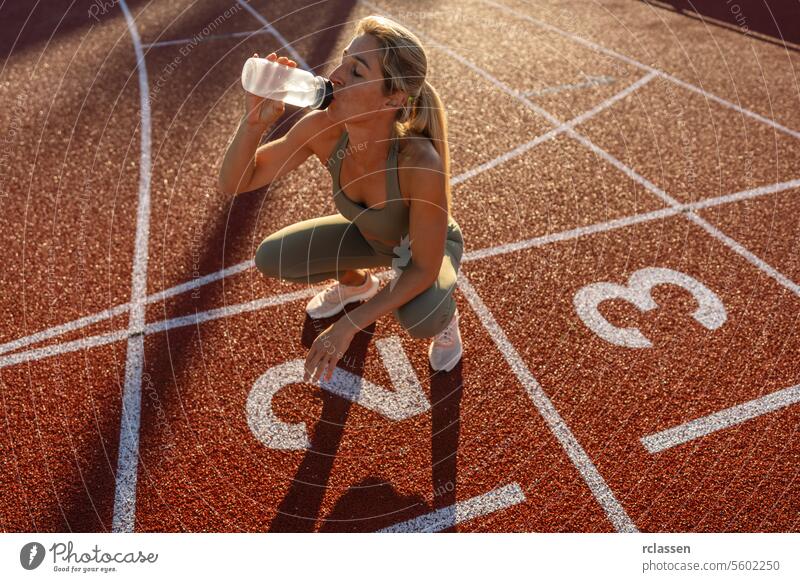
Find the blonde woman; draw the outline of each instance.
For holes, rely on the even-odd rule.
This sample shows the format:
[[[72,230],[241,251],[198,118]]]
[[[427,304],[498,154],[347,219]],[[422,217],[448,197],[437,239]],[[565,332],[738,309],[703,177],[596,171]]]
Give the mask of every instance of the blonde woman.
[[[308,112],[283,137],[258,147],[262,135],[284,113],[283,103],[246,93],[246,112],[226,152],[219,174],[219,190],[233,194],[257,189],[295,169],[313,153],[331,174],[336,214],[298,222],[269,235],[256,249],[255,264],[265,276],[308,283],[337,279],[310,300],[305,309],[313,319],[337,315],[350,302],[365,301],[320,333],[307,353],[304,380],[329,379],[357,332],[391,311],[411,337],[432,339],[427,353],[433,370],[451,371],[463,354],[454,292],[464,244],[459,224],[451,217],[450,170],[446,114],[440,97],[426,79],[427,56],[418,38],[402,25],[378,15],[361,18],[337,68],[329,75],[335,91],[327,109]],[[368,269],[390,266],[395,270],[395,277],[379,291],[379,279]],[[293,60],[271,53],[267,58],[289,67],[297,66]]]

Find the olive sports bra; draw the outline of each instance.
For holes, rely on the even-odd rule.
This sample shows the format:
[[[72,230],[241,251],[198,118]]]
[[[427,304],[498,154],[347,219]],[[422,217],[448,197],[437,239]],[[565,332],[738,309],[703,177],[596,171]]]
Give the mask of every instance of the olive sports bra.
[[[400,190],[397,166],[399,139],[395,137],[391,146],[386,166],[386,182],[387,200],[382,208],[369,208],[348,198],[341,188],[340,181],[340,172],[343,159],[346,154],[346,147],[349,137],[346,130],[339,139],[335,150],[328,160],[327,166],[332,174],[334,201],[337,210],[346,218],[355,224],[362,233],[371,238],[395,241],[398,245],[403,237],[409,232],[409,207],[405,204]]]

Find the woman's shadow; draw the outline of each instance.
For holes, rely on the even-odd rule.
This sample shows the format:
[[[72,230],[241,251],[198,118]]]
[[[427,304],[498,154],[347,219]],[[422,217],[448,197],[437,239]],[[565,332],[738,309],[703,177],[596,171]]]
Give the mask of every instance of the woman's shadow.
[[[432,450],[432,471],[433,501],[430,506],[420,495],[403,496],[390,484],[377,477],[369,477],[354,485],[338,500],[329,516],[322,521],[319,532],[373,532],[438,510],[453,507],[456,501],[457,452],[460,428],[460,406],[462,394],[462,360],[448,373],[429,371],[431,380]],[[323,403],[322,413],[313,433],[311,445],[307,450],[290,487],[269,527],[268,532],[315,532],[324,495],[352,402],[326,390],[320,390]],[[374,335],[375,323],[355,336],[345,355],[337,365],[351,373],[361,375],[369,342]],[[302,343],[308,349],[318,334],[339,318],[313,320],[307,316],[303,326]],[[455,511],[441,511],[437,516],[436,531],[454,531]],[[347,306],[353,310],[358,304]]]

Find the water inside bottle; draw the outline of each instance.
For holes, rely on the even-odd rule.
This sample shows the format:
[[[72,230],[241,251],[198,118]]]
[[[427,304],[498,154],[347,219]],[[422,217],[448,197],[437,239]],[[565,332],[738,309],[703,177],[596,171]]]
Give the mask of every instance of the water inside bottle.
[[[289,104],[303,107],[311,104],[315,95],[314,88],[306,84],[299,84],[293,83],[286,86],[281,90],[272,91],[268,94],[270,99],[279,100]]]
[[[302,107],[311,105],[316,97],[317,89],[313,74],[297,74],[303,72],[275,65],[268,61],[253,58],[253,64],[245,69],[244,78],[246,87],[251,87],[250,91],[263,97]]]

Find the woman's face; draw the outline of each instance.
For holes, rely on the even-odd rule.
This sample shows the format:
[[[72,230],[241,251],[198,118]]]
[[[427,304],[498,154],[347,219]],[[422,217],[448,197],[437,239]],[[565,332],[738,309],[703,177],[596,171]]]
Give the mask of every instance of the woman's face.
[[[383,94],[384,79],[380,66],[379,42],[370,34],[363,34],[352,40],[341,56],[342,62],[329,76],[334,88],[334,99],[326,110],[331,120],[349,122],[362,121],[390,111],[393,118],[396,112],[395,108],[401,103],[402,95],[387,96]]]

